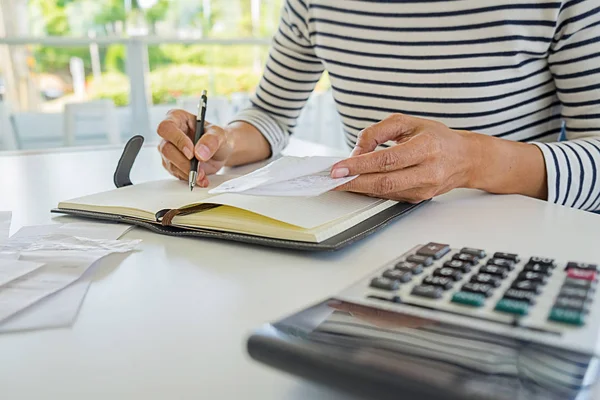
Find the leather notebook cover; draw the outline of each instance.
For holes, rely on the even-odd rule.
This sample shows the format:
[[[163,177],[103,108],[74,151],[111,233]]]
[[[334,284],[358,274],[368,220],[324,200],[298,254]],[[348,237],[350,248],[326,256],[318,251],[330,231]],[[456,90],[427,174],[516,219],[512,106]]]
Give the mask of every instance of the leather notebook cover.
[[[415,204],[409,204],[399,203],[371,217],[347,230],[320,243],[286,240],[236,233],[197,229],[186,229],[163,225],[157,222],[149,222],[145,220],[112,214],[66,209],[53,209],[52,212],[75,216],[107,221],[131,224],[145,228],[157,233],[172,236],[219,239],[266,246],[299,250],[320,251],[329,251],[338,250],[367,236],[381,229],[397,218],[405,215],[423,205],[428,201]]]

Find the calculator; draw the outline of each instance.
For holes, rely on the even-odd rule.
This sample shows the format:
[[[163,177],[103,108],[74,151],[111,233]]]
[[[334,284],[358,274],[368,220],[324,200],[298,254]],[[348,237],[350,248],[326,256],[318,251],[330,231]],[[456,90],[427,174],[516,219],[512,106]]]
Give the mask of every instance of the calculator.
[[[454,248],[447,244],[432,242],[417,246],[382,266],[357,283],[339,293],[336,297],[347,302],[372,306],[390,311],[398,310],[406,314],[438,319],[442,322],[450,322],[533,342],[545,344],[580,352],[597,354],[600,325],[600,306],[596,290],[597,286],[598,263],[575,260],[562,260],[536,255],[519,254],[466,247]]]
[[[501,249],[483,249],[432,242],[417,245],[375,269],[361,279],[327,298],[256,329],[248,338],[247,349],[254,360],[291,374],[365,399],[524,400],[600,399],[599,311],[597,284],[598,260],[558,259],[537,254],[518,254]]]

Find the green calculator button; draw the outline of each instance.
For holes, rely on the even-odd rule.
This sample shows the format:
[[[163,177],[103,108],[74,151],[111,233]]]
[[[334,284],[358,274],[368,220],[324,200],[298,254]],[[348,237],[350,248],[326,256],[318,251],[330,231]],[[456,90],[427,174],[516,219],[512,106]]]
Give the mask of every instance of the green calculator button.
[[[521,301],[514,300],[510,299],[501,299],[496,305],[495,310],[498,311],[514,314],[525,315],[528,313],[529,305],[528,303]]]
[[[478,307],[483,306],[486,299],[484,295],[474,293],[462,292],[456,292],[452,298],[452,302],[467,305]]]
[[[578,311],[555,307],[551,311],[549,318],[549,320],[557,322],[563,323],[580,326],[584,325],[584,314]]]

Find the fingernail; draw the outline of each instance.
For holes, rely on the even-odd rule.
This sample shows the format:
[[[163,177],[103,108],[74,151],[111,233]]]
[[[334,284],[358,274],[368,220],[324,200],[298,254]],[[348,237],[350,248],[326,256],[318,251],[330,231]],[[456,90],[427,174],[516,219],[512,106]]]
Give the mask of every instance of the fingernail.
[[[204,145],[198,145],[196,151],[199,158],[203,161],[207,161],[211,156],[209,148]]]
[[[333,178],[339,178],[346,177],[349,173],[349,169],[347,168],[337,168],[333,170],[331,175],[332,175]]]
[[[193,150],[192,150],[188,147],[184,147],[183,152],[185,156],[189,159],[192,159],[193,157]]]

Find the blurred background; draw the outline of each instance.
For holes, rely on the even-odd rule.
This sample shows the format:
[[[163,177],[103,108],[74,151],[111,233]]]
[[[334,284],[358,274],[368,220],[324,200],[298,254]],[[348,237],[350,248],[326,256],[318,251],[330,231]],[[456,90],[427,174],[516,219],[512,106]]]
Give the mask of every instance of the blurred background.
[[[241,108],[247,106],[264,67],[272,35],[277,30],[282,0],[0,0],[0,150],[45,149],[122,143],[134,134],[142,134],[152,141],[156,140],[156,127],[170,108],[183,108],[195,113],[198,96],[204,88],[209,91],[209,120],[223,125]],[[326,74],[324,74],[301,116],[295,136],[336,147],[343,147],[342,134],[320,134],[325,130],[341,130]]]

